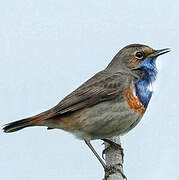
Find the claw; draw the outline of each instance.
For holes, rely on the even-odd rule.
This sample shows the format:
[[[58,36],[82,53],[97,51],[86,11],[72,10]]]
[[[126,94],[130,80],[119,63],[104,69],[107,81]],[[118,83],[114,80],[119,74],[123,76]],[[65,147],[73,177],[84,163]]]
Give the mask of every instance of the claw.
[[[122,161],[123,164],[124,160],[124,154],[123,149],[120,144],[118,144],[108,139],[104,138],[105,139],[101,139],[109,144],[111,145],[105,149],[103,150],[102,155],[102,156],[104,160],[104,155],[106,151],[110,148],[110,146],[112,146],[120,150],[121,151]]]
[[[102,152],[102,156],[103,160],[105,160],[104,155],[108,149],[110,147],[105,148]]]

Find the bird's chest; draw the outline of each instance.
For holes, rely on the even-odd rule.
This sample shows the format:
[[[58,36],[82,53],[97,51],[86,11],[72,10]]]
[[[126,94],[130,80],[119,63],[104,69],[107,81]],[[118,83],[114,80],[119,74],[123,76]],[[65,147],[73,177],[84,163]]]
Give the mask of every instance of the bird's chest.
[[[152,90],[150,88],[151,84],[147,85],[143,82],[139,82],[135,84],[131,84],[130,88],[126,90],[126,92],[125,94],[127,102],[129,106],[133,111],[141,114],[142,116],[145,112],[149,102],[152,95]]]

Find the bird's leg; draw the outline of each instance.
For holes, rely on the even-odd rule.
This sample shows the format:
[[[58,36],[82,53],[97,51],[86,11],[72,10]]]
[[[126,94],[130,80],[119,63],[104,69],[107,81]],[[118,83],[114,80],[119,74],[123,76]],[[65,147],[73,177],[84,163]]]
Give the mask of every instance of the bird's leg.
[[[104,154],[109,150],[111,149],[109,148],[116,148],[114,149],[119,150],[121,151],[122,161],[123,164],[123,155],[124,157],[123,149],[120,144],[118,144],[108,139],[105,138],[100,140],[104,140],[102,141],[106,142],[110,145],[105,149],[103,150],[102,154],[103,160],[104,158]],[[127,180],[127,178],[120,168],[116,168],[116,165],[118,165],[122,167],[124,166],[120,163],[115,165],[106,166],[105,171],[107,175],[112,173],[113,171],[117,171],[122,175],[123,179],[126,179]]]
[[[111,166],[108,167],[101,158],[93,147],[90,142],[90,140],[86,139],[84,139],[85,142],[96,157],[99,161],[100,163],[103,167],[105,172],[109,174],[110,174],[112,170],[113,173],[113,167]],[[111,146],[111,144],[117,146],[119,148],[120,145],[115,143],[114,142],[107,139],[101,139],[106,142],[108,142]],[[119,173],[123,176],[123,178],[127,180],[127,179],[126,177],[120,169],[118,169]]]
[[[104,160],[104,155],[106,151],[110,148],[110,146],[112,146],[119,149],[121,151],[122,161],[123,163],[124,156],[123,147],[122,149],[121,145],[114,142],[108,139],[105,138],[100,140],[104,140],[102,141],[106,142],[111,145],[105,149],[103,150],[102,155],[102,156]]]
[[[99,161],[103,167],[105,169],[106,169],[106,165],[99,155],[98,154],[93,147],[90,142],[90,140],[84,139],[85,142],[93,153]]]

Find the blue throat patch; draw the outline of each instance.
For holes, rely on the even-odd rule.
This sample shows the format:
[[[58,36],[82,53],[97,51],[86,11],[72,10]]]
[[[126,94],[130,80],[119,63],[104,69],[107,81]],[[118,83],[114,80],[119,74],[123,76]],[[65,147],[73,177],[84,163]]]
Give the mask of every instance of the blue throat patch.
[[[135,85],[136,94],[139,99],[144,107],[147,108],[149,102],[153,92],[149,89],[149,85],[150,87],[152,83],[156,78],[157,72],[156,61],[156,57],[151,57],[153,58],[148,58],[141,62],[140,64],[140,68],[144,70],[144,75]]]

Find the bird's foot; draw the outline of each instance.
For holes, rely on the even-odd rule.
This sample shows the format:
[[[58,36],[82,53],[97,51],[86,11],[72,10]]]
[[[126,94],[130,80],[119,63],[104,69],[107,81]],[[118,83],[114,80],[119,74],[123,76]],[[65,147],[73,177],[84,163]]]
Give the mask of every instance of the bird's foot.
[[[109,150],[112,148],[116,148],[116,149],[121,151],[122,160],[122,164],[124,160],[124,154],[123,149],[120,144],[118,144],[108,139],[105,138],[101,140],[103,140],[103,141],[108,143],[110,146],[104,149],[102,153],[102,157],[104,160],[104,154]]]

